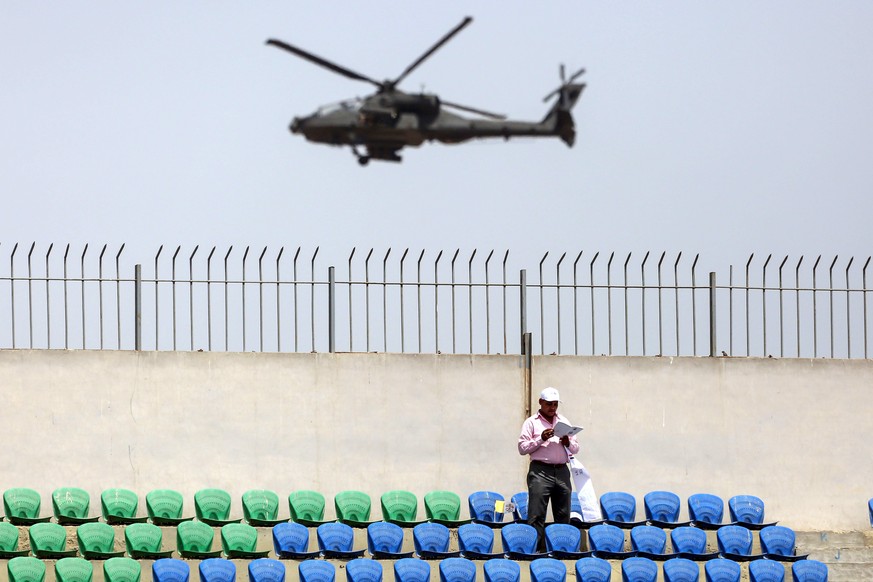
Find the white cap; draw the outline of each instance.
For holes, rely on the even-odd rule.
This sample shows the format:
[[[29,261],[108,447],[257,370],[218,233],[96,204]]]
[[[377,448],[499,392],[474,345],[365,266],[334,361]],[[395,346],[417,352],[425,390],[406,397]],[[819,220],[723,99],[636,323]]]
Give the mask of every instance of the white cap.
[[[559,393],[557,389],[553,387],[547,387],[542,391],[540,395],[540,399],[545,401],[552,402],[560,402],[560,398]]]

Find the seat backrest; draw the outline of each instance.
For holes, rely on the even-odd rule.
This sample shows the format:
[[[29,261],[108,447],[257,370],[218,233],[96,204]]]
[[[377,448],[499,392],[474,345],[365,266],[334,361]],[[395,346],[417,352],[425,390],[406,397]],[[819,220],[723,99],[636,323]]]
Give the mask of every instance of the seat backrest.
[[[85,551],[92,552],[101,552],[106,553],[114,551],[115,531],[113,527],[105,523],[97,522],[91,522],[79,525],[76,529],[77,540],[80,548]]]
[[[739,582],[741,575],[741,566],[736,562],[722,558],[717,558],[706,561],[704,568],[707,582]]]
[[[368,525],[367,530],[367,540],[368,550],[371,555],[375,552],[384,552],[397,553],[401,551],[403,540],[403,531],[401,527],[395,524],[386,522],[376,522]]]
[[[442,559],[439,563],[440,582],[475,582],[476,576],[476,565],[471,561],[464,558],[453,557]]]
[[[12,517],[34,518],[39,517],[41,502],[41,498],[39,493],[32,489],[26,488],[12,488],[4,491],[3,497],[5,516]]]
[[[576,561],[575,566],[576,578],[577,582],[610,582],[612,569],[610,564],[605,560],[594,557],[585,557]]]
[[[335,578],[335,566],[330,562],[318,560],[304,560],[299,563],[298,568],[298,576],[300,582],[334,582]]]
[[[873,498],[871,498],[868,502],[868,510],[871,527],[873,527]]]
[[[107,560],[103,563],[103,572],[105,582],[140,582],[141,574],[141,565],[139,561],[128,557],[114,557]]]
[[[471,518],[482,521],[489,522],[502,522],[504,513],[495,511],[495,502],[505,502],[503,495],[490,491],[478,491],[468,495],[468,503]]]
[[[125,540],[128,551],[132,550],[141,551],[156,552],[161,550],[162,540],[162,533],[160,527],[147,523],[137,523],[128,525],[124,529]]]
[[[448,528],[442,524],[431,522],[416,525],[413,529],[413,540],[415,551],[420,554],[422,551],[439,552],[447,552],[449,547],[450,537],[450,533]]]
[[[624,492],[617,491],[615,492],[608,492],[601,495],[600,500],[601,511],[606,519],[621,522],[631,522],[635,520],[636,510],[636,503],[635,499],[631,494]]]
[[[623,581],[632,582],[656,582],[658,577],[658,566],[653,560],[642,557],[632,557],[623,559],[621,563],[622,577]]]
[[[277,494],[270,490],[249,490],[242,494],[242,504],[244,517],[247,521],[251,519],[266,520],[276,520],[278,515],[279,499]]]
[[[132,518],[136,516],[138,505],[138,498],[137,494],[130,490],[118,488],[112,488],[103,491],[101,494],[101,508],[102,514],[105,520],[108,516],[118,516],[128,518]]]
[[[229,518],[231,506],[231,497],[229,493],[221,489],[211,488],[198,490],[194,495],[195,511],[196,516],[200,519],[204,518],[216,520],[226,520]]]
[[[418,502],[417,498],[412,492],[401,490],[393,490],[383,494],[380,499],[383,518],[398,521],[402,521],[411,522],[416,520]]]
[[[817,560],[806,559],[792,563],[792,575],[795,582],[826,582],[828,578],[828,568],[826,564]]]
[[[547,551],[579,552],[581,541],[581,531],[576,527],[569,524],[560,524],[556,523],[545,526],[545,540]]]
[[[47,522],[32,524],[29,528],[29,535],[31,547],[38,551],[61,551],[66,549],[66,529],[59,524]]]
[[[724,504],[722,499],[716,495],[703,493],[690,495],[687,501],[690,520],[712,524],[719,524],[722,522],[724,510]]]
[[[501,528],[501,537],[504,550],[521,553],[532,554],[536,552],[537,542],[537,531],[532,525],[517,522],[511,523]]]
[[[334,498],[336,515],[339,520],[343,520],[366,521],[370,519],[371,505],[371,500],[368,494],[358,491],[348,490],[337,493]]]
[[[664,562],[663,567],[665,582],[698,582],[700,573],[698,564],[694,561],[683,558],[674,558]]]
[[[207,552],[211,550],[214,538],[214,531],[212,527],[200,521],[187,521],[178,524],[176,528],[177,550],[189,552]]]
[[[494,533],[492,529],[484,524],[471,523],[459,526],[457,530],[459,547],[463,551],[471,551],[481,553],[492,553],[494,538]]]
[[[275,525],[272,529],[272,536],[274,545],[274,549],[277,554],[281,552],[289,552],[302,553],[308,551],[310,534],[309,529],[301,524],[292,522],[286,522]]]
[[[624,532],[616,526],[608,524],[598,524],[590,528],[588,532],[590,546],[592,550],[598,551],[617,552],[624,551]]]
[[[184,500],[182,496],[178,491],[168,489],[152,490],[146,496],[147,513],[149,517],[170,518],[182,518]]]
[[[549,558],[540,558],[530,562],[530,573],[532,582],[565,582],[567,573],[565,564],[557,559]]]
[[[2,521],[4,522],[0,522],[0,550],[7,551],[15,551],[18,549],[19,537],[19,531],[17,527],[8,522]]]
[[[514,506],[514,516],[517,521],[523,521],[527,520],[529,496],[528,492],[520,492],[513,495],[510,499],[511,502]],[[572,497],[578,498],[575,494]]]
[[[7,564],[7,570],[9,582],[43,582],[45,578],[46,567],[44,562],[34,557],[24,556],[19,556],[11,559]]]
[[[258,534],[257,529],[245,523],[233,523],[223,525],[220,530],[221,536],[222,547],[225,552],[232,551],[237,551],[252,552],[256,550]]]
[[[324,519],[325,499],[323,495],[317,491],[307,490],[302,490],[290,493],[288,499],[291,519],[295,521],[302,519],[313,521],[320,521]]]
[[[317,540],[320,550],[349,551],[353,550],[354,536],[353,530],[349,525],[341,523],[326,523],[318,526],[316,533]]]
[[[795,554],[795,549],[796,539],[795,532],[790,528],[783,526],[774,525],[763,528],[759,533],[761,546],[764,553],[786,556],[791,556]]]
[[[760,559],[749,562],[749,578],[750,582],[783,582],[785,577],[785,568],[781,562],[773,560]]]
[[[170,558],[163,558],[155,561],[152,565],[152,576],[153,582],[188,582],[190,575],[190,567],[187,562],[178,559]]]
[[[646,519],[667,522],[677,522],[679,516],[681,505],[680,498],[675,493],[668,491],[653,491],[648,493],[644,497],[644,510]]]
[[[723,553],[729,553],[741,555],[751,555],[753,539],[751,530],[741,526],[735,525],[725,525],[717,530],[717,542],[719,551]]]
[[[88,516],[90,504],[90,497],[87,491],[79,488],[71,487],[63,487],[55,490],[52,494],[52,498],[53,512],[56,518],[62,516],[66,517],[83,518]]]
[[[695,554],[704,554],[706,550],[707,537],[705,531],[691,526],[683,526],[671,530],[670,536],[673,549],[674,552],[679,552]]]
[[[512,560],[501,558],[495,558],[485,561],[483,567],[485,582],[519,582],[521,575],[521,569],[518,563]]]
[[[454,492],[442,490],[428,492],[424,497],[425,516],[429,519],[452,520],[460,520],[460,513],[461,501],[459,496]]]
[[[754,524],[762,524],[764,520],[764,501],[758,497],[751,495],[736,495],[729,499],[728,504],[730,520],[736,522]]]
[[[363,559],[354,559],[346,563],[346,572],[347,582],[382,582],[383,574],[383,569],[381,563],[375,560]]]
[[[640,551],[657,554],[664,554],[666,549],[667,533],[659,527],[651,526],[637,526],[632,529],[630,534],[631,546],[634,551]]]
[[[222,558],[216,557],[206,559],[201,561],[198,567],[200,582],[235,582],[236,576],[236,566],[232,561]]]
[[[267,558],[260,558],[251,561],[248,566],[249,582],[284,582],[286,575],[286,569],[284,564],[278,560]]]
[[[93,567],[91,562],[82,558],[74,557],[66,557],[58,560],[55,564],[55,576],[57,582],[91,582],[93,575]]]
[[[404,558],[397,560],[394,564],[394,578],[395,582],[430,582],[430,567],[428,563],[422,560],[415,558]]]

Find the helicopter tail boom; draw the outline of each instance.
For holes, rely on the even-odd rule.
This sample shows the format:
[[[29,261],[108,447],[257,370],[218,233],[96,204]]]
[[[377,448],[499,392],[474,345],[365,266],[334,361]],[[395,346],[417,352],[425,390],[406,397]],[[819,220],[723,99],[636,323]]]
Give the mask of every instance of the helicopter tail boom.
[[[586,84],[570,84],[568,83],[560,87],[557,91],[558,98],[556,102],[543,119],[541,124],[548,127],[553,133],[561,138],[569,147],[573,146],[575,139],[575,126],[572,116],[570,112],[578,100]]]

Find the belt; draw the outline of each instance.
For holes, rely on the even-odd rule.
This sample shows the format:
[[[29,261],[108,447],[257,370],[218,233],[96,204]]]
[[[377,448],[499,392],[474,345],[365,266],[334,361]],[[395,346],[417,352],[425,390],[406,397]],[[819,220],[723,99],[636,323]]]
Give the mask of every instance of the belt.
[[[535,460],[531,460],[531,464],[537,464],[556,467],[559,466],[566,466],[566,463],[551,463],[543,461]]]

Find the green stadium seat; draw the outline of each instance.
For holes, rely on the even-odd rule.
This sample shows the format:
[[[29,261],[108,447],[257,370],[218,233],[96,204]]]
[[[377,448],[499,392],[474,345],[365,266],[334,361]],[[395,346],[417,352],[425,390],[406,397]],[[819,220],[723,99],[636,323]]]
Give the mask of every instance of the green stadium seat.
[[[393,490],[383,494],[380,499],[383,519],[388,522],[393,523],[402,527],[413,527],[419,524],[427,521],[427,519],[417,520],[418,501],[416,496],[412,492],[401,490]]]
[[[425,516],[431,521],[443,524],[449,527],[457,527],[471,522],[471,519],[460,519],[461,503],[461,498],[455,493],[450,491],[440,490],[428,492],[424,497]]]
[[[86,523],[78,526],[76,532],[80,553],[88,560],[103,560],[115,557],[120,557],[124,555],[124,550],[115,551],[115,531],[113,527],[105,523]]]
[[[236,523],[229,523],[221,527],[221,543],[225,554],[228,559],[255,559],[268,556],[270,550],[257,550],[258,533],[256,529],[248,524]]]
[[[179,524],[176,528],[176,549],[182,558],[195,559],[203,559],[219,557],[222,549],[212,550],[212,546],[214,537],[214,531],[212,527],[205,523],[200,521],[187,521]]]
[[[250,490],[242,494],[242,503],[244,519],[252,526],[257,527],[271,527],[289,520],[278,518],[279,498],[275,492],[268,490]]]
[[[141,565],[139,561],[126,557],[115,557],[107,560],[103,563],[103,573],[105,582],[140,582],[141,574]]]
[[[72,557],[78,554],[76,549],[67,550],[66,547],[67,538],[66,529],[61,525],[54,523],[36,523],[29,527],[29,534],[31,549],[32,553],[38,558],[43,559],[57,559],[65,557]]]
[[[187,517],[183,517],[183,507],[184,501],[182,496],[178,491],[167,489],[161,489],[149,492],[146,496],[146,505],[148,517],[154,525],[161,526],[175,526],[183,522],[193,520],[193,516]]]
[[[7,564],[8,582],[44,582],[46,570],[46,566],[42,560],[32,557],[19,556],[11,559]]]
[[[330,519],[324,519],[325,499],[323,495],[317,491],[307,490],[300,490],[290,494],[288,498],[291,520],[308,527],[317,527],[324,523],[329,523],[336,520]]]
[[[194,499],[195,507],[195,514],[198,519],[203,522],[216,527],[221,527],[227,524],[232,524],[239,523],[242,518],[230,518],[231,500],[230,494],[226,491],[214,488],[203,489],[195,493]]]
[[[111,525],[126,525],[134,523],[142,523],[148,521],[148,516],[136,516],[138,505],[138,498],[137,494],[129,490],[118,488],[111,488],[102,492],[101,497],[101,508],[103,517],[106,522]]]
[[[7,522],[0,522],[0,559],[10,559],[19,556],[26,556],[30,553],[28,549],[18,549],[19,541],[19,528]]]
[[[89,516],[90,504],[90,495],[83,489],[72,487],[63,487],[55,490],[51,495],[54,516],[59,524],[64,525],[79,525],[83,523],[94,522],[98,520],[100,516]]]
[[[369,495],[359,491],[350,490],[337,493],[334,499],[335,509],[337,517],[337,521],[344,523],[352,527],[365,528],[370,524],[381,520],[370,520],[371,502]]]
[[[40,494],[33,489],[25,488],[12,488],[4,491],[3,500],[5,514],[10,523],[17,525],[29,526],[36,523],[47,522],[51,520],[51,516],[40,516],[41,500]]]
[[[173,550],[162,550],[162,532],[160,528],[154,524],[144,523],[138,523],[126,526],[124,532],[126,546],[128,554],[135,559],[158,559],[172,556]]]
[[[68,557],[58,560],[55,564],[55,577],[57,582],[91,582],[93,575],[93,566],[88,560],[76,557]]]

